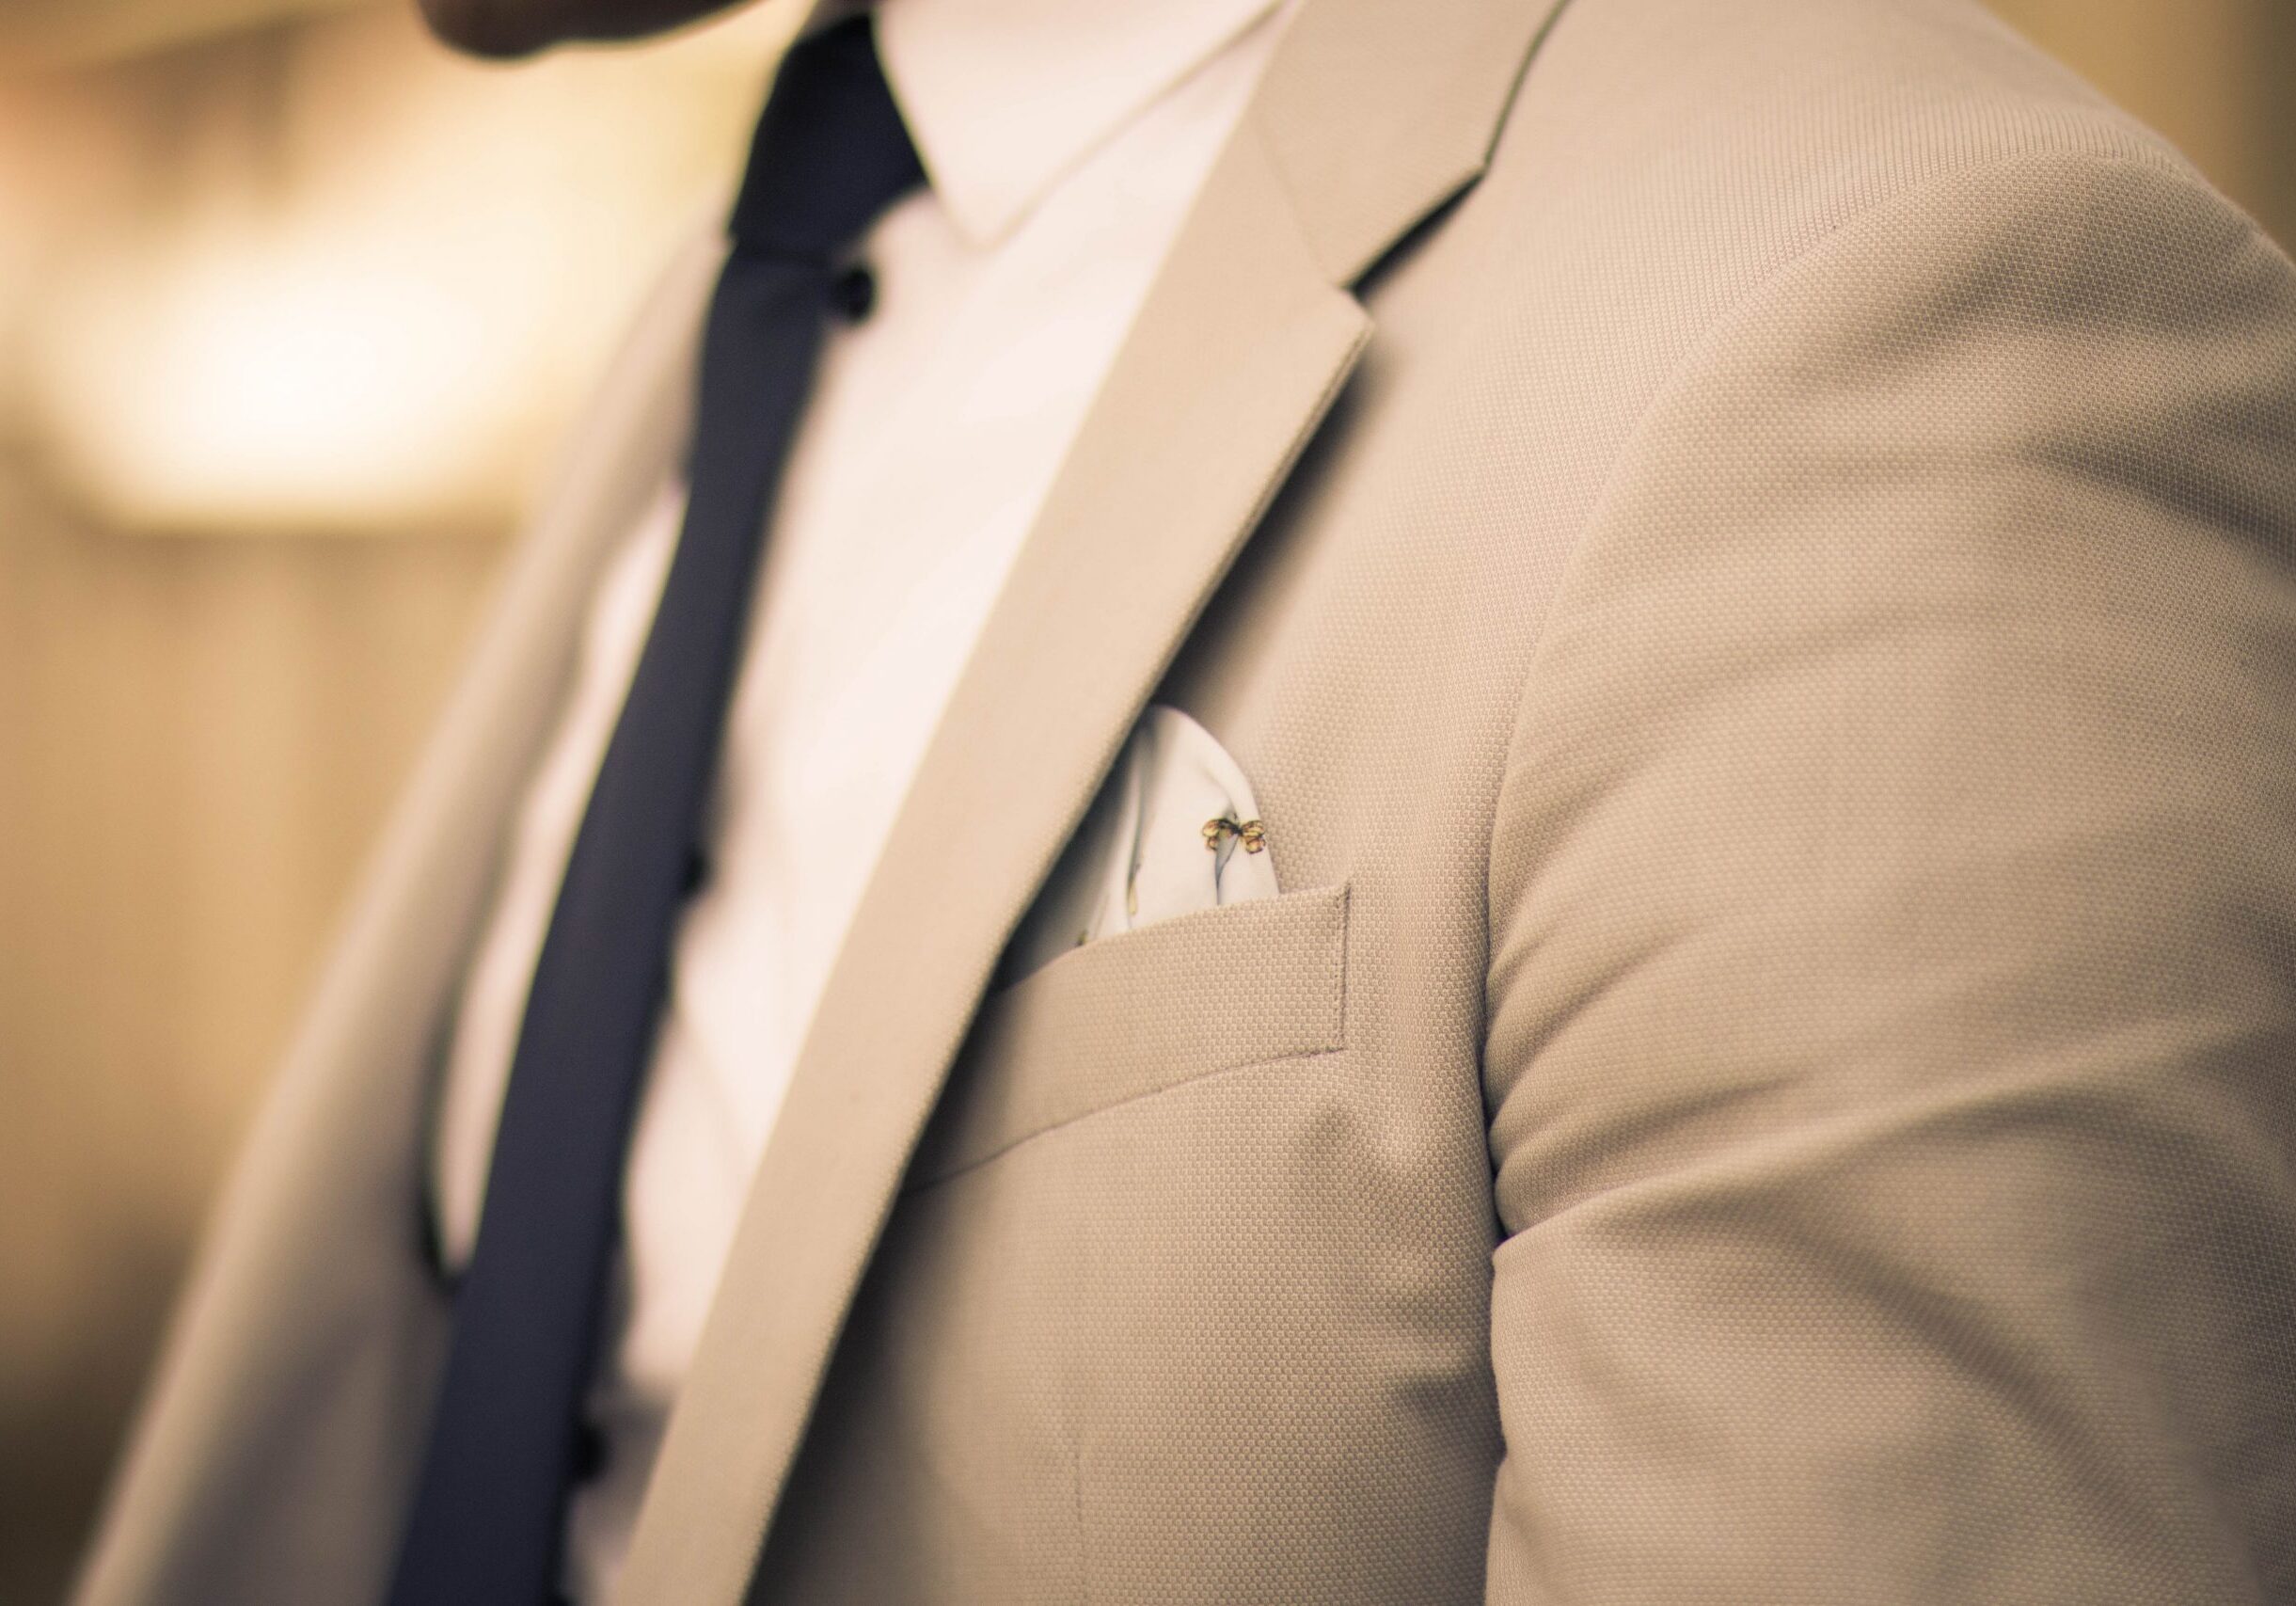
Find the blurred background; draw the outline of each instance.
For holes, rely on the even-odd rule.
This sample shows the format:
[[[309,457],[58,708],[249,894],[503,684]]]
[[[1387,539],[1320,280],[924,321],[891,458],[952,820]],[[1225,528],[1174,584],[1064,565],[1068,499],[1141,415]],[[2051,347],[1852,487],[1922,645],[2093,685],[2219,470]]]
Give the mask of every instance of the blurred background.
[[[456,61],[429,43],[404,0],[0,0],[0,1604],[60,1596],[200,1217],[312,976],[351,879],[438,704],[555,439],[655,270],[730,186],[769,66],[803,5],[779,0],[643,49],[569,52],[509,68]],[[1998,0],[2008,19],[2161,130],[2286,243],[2296,231],[2296,0]]]

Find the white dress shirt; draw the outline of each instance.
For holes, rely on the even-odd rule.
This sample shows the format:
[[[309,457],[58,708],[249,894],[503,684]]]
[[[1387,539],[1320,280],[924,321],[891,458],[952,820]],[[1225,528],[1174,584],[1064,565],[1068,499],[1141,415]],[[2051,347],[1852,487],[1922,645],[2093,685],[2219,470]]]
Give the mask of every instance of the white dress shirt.
[[[876,306],[863,322],[831,327],[778,497],[705,834],[707,867],[674,938],[668,1001],[638,1114],[624,1186],[625,1237],[591,1410],[607,1453],[570,1512],[567,1584],[576,1600],[602,1599],[625,1548],[666,1419],[696,1345],[747,1189],[822,987],[910,779],[1013,558],[1196,192],[1244,104],[1281,24],[1278,0],[888,0],[878,16],[879,53],[930,182],[883,215],[860,246],[877,278]],[[515,823],[502,884],[469,972],[450,1048],[435,1179],[445,1256],[460,1265],[474,1243],[490,1150],[527,992],[570,846],[653,612],[683,512],[683,486],[668,484],[607,567],[590,609],[571,697]]]

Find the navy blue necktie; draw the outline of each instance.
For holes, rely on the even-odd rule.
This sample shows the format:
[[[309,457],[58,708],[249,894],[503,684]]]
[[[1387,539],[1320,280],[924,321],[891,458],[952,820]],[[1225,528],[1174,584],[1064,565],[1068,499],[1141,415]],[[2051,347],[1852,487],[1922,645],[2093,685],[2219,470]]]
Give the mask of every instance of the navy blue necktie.
[[[706,314],[686,520],[647,641],[586,807],[531,984],[492,1156],[476,1245],[455,1293],[451,1347],[389,1598],[393,1606],[536,1606],[557,1598],[565,1503],[577,1471],[581,1406],[595,1366],[630,1124],[665,994],[671,943],[697,850],[765,524],[830,316],[867,284],[841,272],[835,255],[922,172],[878,62],[865,15],[802,40],[785,57],[763,113],[730,227],[733,246]]]

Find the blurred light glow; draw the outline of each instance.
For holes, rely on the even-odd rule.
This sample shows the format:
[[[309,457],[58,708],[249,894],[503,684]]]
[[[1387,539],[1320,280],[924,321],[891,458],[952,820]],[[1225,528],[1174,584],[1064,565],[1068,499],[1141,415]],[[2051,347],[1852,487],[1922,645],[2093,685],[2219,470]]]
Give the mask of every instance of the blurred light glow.
[[[682,237],[722,202],[773,57],[800,13],[801,0],[774,0],[716,25],[636,52],[566,51],[515,69],[456,61],[423,39],[407,7],[302,23],[246,72],[209,73],[152,96],[155,135],[138,148],[155,167],[135,210],[89,231],[64,272],[49,272],[23,332],[30,435],[49,474],[116,529],[184,533],[324,533],[503,528],[522,512],[559,437],[635,302]]]
[[[118,265],[68,292],[56,327],[69,336],[44,354],[55,448],[70,477],[116,521],[133,527],[301,528],[499,516],[506,477],[495,471],[505,456],[517,457],[518,389],[504,348],[521,345],[515,310],[438,277],[415,274],[349,239],[255,238],[204,242],[177,258]]]

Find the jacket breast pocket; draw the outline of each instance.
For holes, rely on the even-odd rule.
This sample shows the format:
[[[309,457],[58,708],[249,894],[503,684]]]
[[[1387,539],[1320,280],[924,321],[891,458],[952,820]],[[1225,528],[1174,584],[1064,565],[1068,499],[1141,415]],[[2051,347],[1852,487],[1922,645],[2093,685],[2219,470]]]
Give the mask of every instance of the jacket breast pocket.
[[[1074,948],[994,994],[983,1006],[910,1169],[910,1190],[941,1182],[1027,1141],[1094,1115],[1222,1071],[1337,1050],[1343,1046],[1348,894],[1339,884],[1200,910]]]

